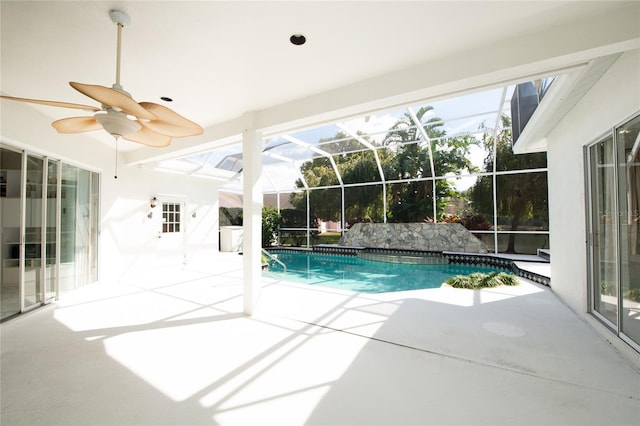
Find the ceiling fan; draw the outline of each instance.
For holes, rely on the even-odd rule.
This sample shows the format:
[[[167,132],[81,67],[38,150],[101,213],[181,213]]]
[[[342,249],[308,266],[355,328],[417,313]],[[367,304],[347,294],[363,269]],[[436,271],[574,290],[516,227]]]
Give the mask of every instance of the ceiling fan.
[[[93,85],[74,82],[68,83],[75,89],[81,93],[99,102],[101,107],[72,103],[2,96],[0,98],[22,102],[83,110],[93,112],[94,116],[85,116],[65,118],[53,122],[52,126],[60,133],[67,134],[79,133],[103,129],[115,137],[117,142],[119,137],[131,141],[154,147],[163,147],[168,146],[173,138],[192,136],[204,133],[202,127],[168,108],[158,104],[149,102],[137,102],[123,88],[120,84],[121,38],[122,28],[130,22],[129,16],[119,10],[109,10],[110,19],[117,25],[117,44],[116,81],[111,88],[99,85]]]

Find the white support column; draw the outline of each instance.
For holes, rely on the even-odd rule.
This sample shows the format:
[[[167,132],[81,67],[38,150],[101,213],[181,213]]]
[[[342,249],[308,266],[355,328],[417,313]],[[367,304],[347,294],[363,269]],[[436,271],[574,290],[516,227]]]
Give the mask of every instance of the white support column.
[[[252,117],[250,114],[247,118],[247,124],[243,133],[243,260],[243,280],[244,292],[243,296],[244,306],[243,312],[247,315],[252,315],[261,290],[261,243],[263,198],[261,181],[262,163],[262,137],[260,132],[255,130]]]

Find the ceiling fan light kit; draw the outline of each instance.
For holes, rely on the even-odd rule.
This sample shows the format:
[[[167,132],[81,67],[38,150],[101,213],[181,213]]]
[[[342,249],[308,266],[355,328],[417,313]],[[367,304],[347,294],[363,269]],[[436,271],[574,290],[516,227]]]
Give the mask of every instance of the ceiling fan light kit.
[[[114,136],[119,136],[125,138],[140,130],[142,126],[137,122],[128,118],[123,112],[113,110],[109,110],[105,113],[101,112],[95,114],[95,118],[107,132]]]
[[[129,93],[124,90],[120,83],[121,41],[121,31],[123,27],[129,25],[130,19],[127,14],[119,10],[114,9],[109,11],[110,18],[117,25],[116,82],[110,87],[72,82],[68,83],[76,90],[101,104],[100,108],[92,106],[64,102],[2,96],[0,98],[15,101],[67,108],[72,108],[95,112],[94,117],[71,117],[55,121],[51,125],[60,133],[79,133],[103,129],[116,138],[122,137],[127,140],[154,147],[163,147],[168,146],[173,138],[192,136],[204,133],[202,127],[164,106],[149,102],[136,102]]]

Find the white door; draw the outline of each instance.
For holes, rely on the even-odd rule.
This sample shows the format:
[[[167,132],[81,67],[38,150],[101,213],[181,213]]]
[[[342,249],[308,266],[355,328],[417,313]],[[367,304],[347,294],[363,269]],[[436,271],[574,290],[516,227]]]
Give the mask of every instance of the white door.
[[[156,257],[159,266],[170,266],[181,265],[185,263],[186,249],[186,220],[185,216],[186,204],[186,199],[183,197],[158,197],[158,201],[156,209],[158,214],[154,215],[154,219],[157,217],[156,223],[158,234]]]

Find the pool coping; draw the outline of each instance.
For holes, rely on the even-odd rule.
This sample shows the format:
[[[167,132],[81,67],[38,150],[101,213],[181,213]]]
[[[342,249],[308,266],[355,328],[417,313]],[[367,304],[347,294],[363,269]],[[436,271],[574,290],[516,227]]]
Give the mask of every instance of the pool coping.
[[[454,252],[444,251],[442,252],[362,247],[358,246],[342,246],[322,244],[311,248],[291,247],[271,247],[267,250],[297,251],[357,257],[360,252],[387,254],[394,256],[445,257],[448,263],[470,265],[490,266],[510,270],[518,276],[546,286],[551,287],[550,273],[548,272],[550,261],[546,258],[534,255]]]

